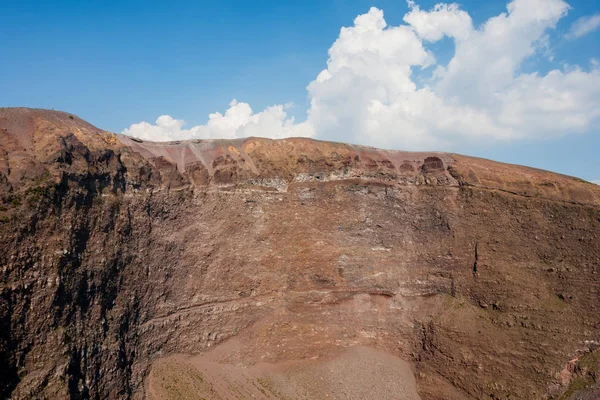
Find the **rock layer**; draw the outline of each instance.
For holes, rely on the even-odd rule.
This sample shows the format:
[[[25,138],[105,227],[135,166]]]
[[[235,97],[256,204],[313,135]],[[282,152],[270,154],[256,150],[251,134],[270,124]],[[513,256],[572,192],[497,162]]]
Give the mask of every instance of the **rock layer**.
[[[245,369],[262,362],[277,366],[295,362],[328,363],[363,345],[409,362],[416,376],[417,391],[422,399],[535,398],[554,395],[583,396],[574,389],[593,389],[598,367],[594,350],[600,338],[600,187],[575,178],[534,169],[446,153],[410,153],[304,139],[252,139],[153,143],[105,132],[69,114],[44,110],[0,109],[0,326],[0,398],[141,398],[149,394],[150,376],[164,397],[164,364],[187,357],[211,357],[212,361]],[[331,395],[340,399],[351,386],[331,386]]]

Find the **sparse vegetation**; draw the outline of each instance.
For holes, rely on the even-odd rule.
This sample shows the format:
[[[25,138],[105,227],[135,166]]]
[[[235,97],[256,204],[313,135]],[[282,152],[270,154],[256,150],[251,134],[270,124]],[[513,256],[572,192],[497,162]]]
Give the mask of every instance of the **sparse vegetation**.
[[[558,400],[568,400],[573,394],[586,389],[595,383],[596,378],[600,365],[599,360],[599,356],[597,352],[589,352],[581,357],[577,363],[576,370],[578,375],[571,382],[567,390],[562,394]]]
[[[594,382],[588,377],[577,377],[572,381],[567,390],[558,400],[568,400],[571,396],[577,392],[585,389],[590,386]]]
[[[34,187],[28,188],[25,193],[26,198],[29,204],[33,204],[37,203],[44,198],[49,197],[52,193],[53,188],[45,186],[38,186],[40,185]]]
[[[10,196],[9,201],[8,199],[9,204],[13,207],[18,207],[22,204],[21,201],[18,196]]]
[[[592,352],[583,356],[579,361],[578,365],[582,370],[594,373],[599,369],[599,360],[600,356],[593,352]]]

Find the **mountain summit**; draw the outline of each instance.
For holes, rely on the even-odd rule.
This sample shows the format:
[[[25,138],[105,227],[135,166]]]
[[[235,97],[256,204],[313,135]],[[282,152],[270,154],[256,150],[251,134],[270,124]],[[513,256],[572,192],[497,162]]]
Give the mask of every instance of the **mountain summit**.
[[[155,143],[104,131],[68,113],[20,108],[0,109],[0,398],[303,399],[530,399],[537,398],[592,399],[599,398],[600,282],[600,186],[555,173],[449,153],[396,151],[298,138],[275,140],[256,138]]]

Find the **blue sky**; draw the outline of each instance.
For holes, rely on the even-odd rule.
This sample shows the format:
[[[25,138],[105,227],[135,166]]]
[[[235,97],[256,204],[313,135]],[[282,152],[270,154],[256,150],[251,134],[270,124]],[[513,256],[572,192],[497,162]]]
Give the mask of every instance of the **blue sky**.
[[[538,167],[594,180],[600,179],[600,136],[594,106],[600,102],[593,60],[600,59],[600,30],[592,28],[585,34],[574,37],[575,24],[600,12],[600,4],[592,1],[568,1],[569,11],[555,0],[522,0],[520,15],[531,14],[551,1],[558,7],[555,14],[545,16],[540,32],[523,32],[524,37],[530,39],[535,52],[514,55],[517,65],[511,75],[538,73],[539,78],[556,69],[566,74],[578,65],[585,73],[575,88],[565,76],[557,81],[555,91],[565,89],[565,95],[591,108],[579,117],[586,122],[565,122],[569,115],[528,108],[526,116],[509,109],[515,97],[526,106],[545,102],[547,82],[540,80],[527,84],[542,94],[532,99],[514,91],[523,85],[510,82],[495,90],[508,96],[505,102],[478,108],[480,100],[471,99],[473,84],[485,94],[490,80],[468,80],[468,71],[489,71],[500,59],[486,67],[483,63],[493,52],[467,58],[479,67],[453,73],[448,64],[455,55],[459,59],[459,40],[467,51],[472,44],[460,34],[466,11],[476,32],[486,21],[506,11],[507,1],[461,1],[459,10],[442,10],[457,20],[453,26],[439,28],[440,39],[429,40],[438,34],[427,30],[436,13],[429,13],[436,2],[418,1],[410,29],[417,33],[419,46],[436,57],[433,63],[416,53],[413,60],[390,59],[386,53],[403,54],[407,51],[394,45],[405,31],[378,44],[379,33],[400,26],[410,26],[402,18],[412,10],[405,1],[306,1],[300,2],[178,1],[176,5],[161,1],[2,1],[0,7],[0,105],[52,108],[71,112],[106,130],[121,132],[126,129],[155,140],[173,125],[180,135],[233,137],[249,133],[277,137],[290,132],[323,139],[340,140],[398,149],[440,149]],[[377,34],[356,38],[370,53],[356,55],[353,42],[340,39],[341,27],[361,28],[354,21],[358,15],[367,15],[364,25]],[[416,87],[408,99],[403,99],[402,85],[391,91],[383,78],[373,77],[373,71],[383,65],[381,76],[395,79],[395,71],[410,65],[410,80]],[[228,125],[225,113],[233,99],[252,108],[252,112],[236,107],[253,125],[252,129]],[[428,120],[446,112],[471,110],[494,119],[490,124],[476,117],[432,125]],[[419,110],[410,110],[410,118],[398,111],[421,101],[423,93],[417,91],[430,85],[440,108],[428,116],[428,99]],[[362,98],[383,102],[386,112],[362,117],[366,103],[347,100]],[[207,123],[208,115],[219,111],[225,118],[215,131]],[[432,76],[437,65],[446,68],[447,82],[433,83]],[[185,125],[168,123],[158,129],[157,118],[162,115],[185,121]],[[332,78],[306,89],[325,68]],[[311,98],[320,106],[312,110],[308,128],[301,123],[306,120]],[[389,27],[379,32],[380,15],[370,7],[381,10]],[[352,82],[345,86],[347,69],[352,71]],[[326,119],[333,114],[340,123],[332,125]],[[371,53],[381,51],[383,59],[371,59]],[[380,99],[377,94],[373,87],[387,91]],[[260,112],[273,105],[282,105],[280,109]],[[335,49],[337,56],[328,57],[328,49]],[[350,53],[352,64],[335,67],[346,62]],[[292,115],[296,120],[288,126],[286,122]],[[508,115],[496,120],[497,112]],[[145,120],[148,125],[133,126]]]

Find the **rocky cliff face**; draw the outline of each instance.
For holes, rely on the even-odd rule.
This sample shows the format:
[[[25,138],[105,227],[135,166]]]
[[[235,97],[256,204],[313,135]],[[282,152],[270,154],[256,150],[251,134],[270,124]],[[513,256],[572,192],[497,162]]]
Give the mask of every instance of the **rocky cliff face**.
[[[272,140],[251,138],[241,140],[151,143],[102,131],[69,114],[42,110],[0,108],[0,398],[161,398],[192,394],[208,398],[284,398],[299,397],[364,398],[346,377],[354,376],[353,363],[360,357],[362,369],[402,370],[398,360],[408,362],[416,379],[407,376],[406,398],[436,399],[525,398],[596,398],[600,331],[600,187],[577,179],[539,170],[445,153],[409,153],[303,139]],[[369,394],[394,399],[399,390],[384,373],[372,373]],[[321,386],[301,382],[314,376],[327,377]],[[238,369],[211,376],[215,365]],[[324,371],[344,371],[341,377]]]

